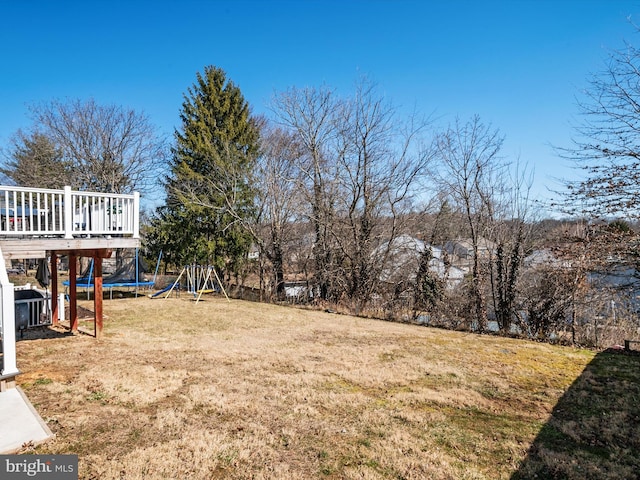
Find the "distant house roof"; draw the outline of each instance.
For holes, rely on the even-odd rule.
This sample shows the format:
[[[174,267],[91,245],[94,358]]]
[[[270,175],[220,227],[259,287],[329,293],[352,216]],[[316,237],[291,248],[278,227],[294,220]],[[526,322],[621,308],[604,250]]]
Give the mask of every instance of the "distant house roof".
[[[473,242],[471,238],[460,238],[458,239],[446,242],[444,247],[447,252],[460,258],[468,258],[473,256]],[[478,253],[480,257],[484,256],[496,250],[497,246],[494,242],[483,237],[478,237]]]
[[[465,272],[457,267],[445,264],[444,258],[445,252],[440,248],[429,245],[422,241],[407,234],[402,234],[389,242],[385,242],[377,248],[373,255],[381,255],[388,251],[388,260],[381,274],[381,280],[390,282],[415,279],[421,254],[429,247],[433,255],[429,267],[430,271],[434,273],[442,280],[446,280],[449,286],[456,286],[464,277]]]
[[[542,249],[540,250],[534,250],[531,254],[524,258],[524,265],[527,267],[534,267],[539,265],[552,263],[557,261],[556,257],[550,250],[546,249]]]
[[[549,249],[543,249],[535,250],[530,254],[524,258],[523,262],[525,267],[530,268],[541,266],[566,267],[570,267],[572,263],[568,260],[564,260],[556,255]]]

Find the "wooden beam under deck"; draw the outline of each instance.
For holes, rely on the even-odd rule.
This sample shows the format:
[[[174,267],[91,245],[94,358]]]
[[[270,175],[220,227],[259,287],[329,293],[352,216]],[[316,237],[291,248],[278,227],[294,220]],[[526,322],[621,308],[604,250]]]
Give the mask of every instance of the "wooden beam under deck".
[[[94,249],[88,250],[85,249],[81,250],[72,250],[61,253],[68,255],[75,255],[76,257],[99,258],[103,259],[104,258],[110,258],[113,253],[113,249]]]
[[[10,253],[4,254],[4,250],[3,252],[5,260],[16,260],[28,258],[29,259],[39,259],[48,257],[45,250],[22,250],[24,251],[14,252],[16,251]],[[0,241],[0,247],[4,249],[4,247]]]
[[[18,239],[9,237],[0,238],[0,247],[5,259],[46,258],[46,251],[55,251],[62,255],[64,255],[70,252],[106,250],[140,248],[140,239],[129,237],[114,237],[110,238],[102,237],[78,238],[71,239],[42,237],[38,238],[22,238]],[[87,254],[83,253],[79,255],[93,257],[91,253]]]

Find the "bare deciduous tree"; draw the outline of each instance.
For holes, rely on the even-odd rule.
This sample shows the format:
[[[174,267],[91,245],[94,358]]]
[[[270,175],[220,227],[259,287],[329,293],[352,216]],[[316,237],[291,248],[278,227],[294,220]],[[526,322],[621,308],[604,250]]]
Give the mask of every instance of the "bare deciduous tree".
[[[164,145],[146,116],[133,110],[114,105],[100,105],[92,99],[86,101],[72,100],[65,102],[57,101],[31,106],[31,113],[35,124],[40,132],[51,140],[62,153],[62,160],[71,166],[73,186],[79,189],[115,193],[129,193],[135,189],[143,192],[148,191],[159,176],[159,169],[163,168]]]
[[[337,216],[332,227],[341,256],[344,260],[342,267],[347,296],[356,303],[356,312],[364,307],[380,282],[380,274],[390,253],[380,246],[393,247],[396,236],[402,232],[400,223],[410,209],[415,192],[416,180],[423,172],[430,158],[429,152],[421,149],[419,134],[425,130],[428,121],[411,121],[406,123],[399,119],[394,108],[378,93],[374,84],[364,78],[357,84],[355,94],[339,112],[336,155],[338,176]]]
[[[439,166],[436,171],[436,179],[442,190],[449,195],[453,204],[462,211],[465,216],[472,246],[472,292],[474,299],[475,320],[478,329],[483,330],[487,327],[487,310],[484,286],[485,271],[482,267],[479,249],[482,238],[486,234],[489,221],[494,215],[495,190],[498,184],[494,181],[503,167],[499,152],[503,142],[503,138],[498,131],[483,123],[479,116],[475,116],[464,124],[458,117],[436,140],[437,155],[439,160]]]
[[[256,231],[254,237],[260,245],[260,251],[272,263],[276,296],[281,299],[284,294],[285,266],[285,246],[291,239],[293,223],[298,217],[299,207],[302,195],[299,189],[300,185],[298,165],[302,150],[296,136],[280,128],[263,127],[261,134],[261,154],[258,161],[255,177],[259,199],[258,203],[260,212],[257,218],[257,228],[263,226],[267,229],[262,236]]]
[[[640,214],[640,92],[638,85],[640,79],[640,50],[629,42],[624,49],[612,52],[604,70],[590,77],[588,86],[577,100],[581,120],[575,127],[576,134],[571,147],[558,149],[563,157],[577,162],[577,166],[584,172],[584,180],[566,182],[568,189],[565,199],[560,206],[566,211],[582,215],[595,216],[629,215],[637,218]]]
[[[272,106],[279,121],[298,139],[304,154],[298,158],[297,165],[301,182],[299,191],[304,193],[305,213],[314,227],[315,237],[314,241],[315,276],[321,298],[334,301],[349,300],[357,313],[362,310],[380,283],[380,274],[389,255],[380,245],[394,246],[393,240],[398,234],[400,221],[411,207],[417,179],[429,158],[419,143],[419,135],[425,128],[427,121],[401,121],[393,108],[366,78],[357,83],[354,96],[339,99],[328,89],[291,89],[276,97]]]
[[[292,88],[275,96],[272,103],[272,109],[278,121],[296,135],[303,149],[303,156],[299,158],[298,168],[301,174],[301,191],[306,194],[305,203],[308,208],[306,214],[313,225],[315,237],[313,251],[315,262],[315,274],[320,298],[324,300],[337,294],[331,290],[332,279],[335,275],[335,260],[330,229],[335,212],[335,162],[331,163],[328,157],[329,151],[335,140],[336,127],[335,120],[336,112],[342,107],[333,92],[326,88],[311,88],[301,89]]]
[[[496,180],[501,183],[501,195],[494,197],[495,206],[489,229],[489,236],[496,246],[495,252],[491,252],[490,277],[494,313],[499,328],[502,333],[507,333],[510,327],[516,318],[516,311],[518,307],[518,287],[525,253],[530,246],[530,239],[533,226],[532,219],[532,204],[529,199],[529,195],[532,183],[531,172],[520,168],[520,164],[516,162],[514,172],[509,172],[506,167],[503,171],[502,178]]]

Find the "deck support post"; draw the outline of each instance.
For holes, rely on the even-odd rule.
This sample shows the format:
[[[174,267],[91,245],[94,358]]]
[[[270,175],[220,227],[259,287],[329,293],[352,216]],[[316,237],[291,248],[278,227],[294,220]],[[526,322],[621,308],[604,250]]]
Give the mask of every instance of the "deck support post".
[[[78,322],[77,299],[77,288],[76,284],[77,280],[77,256],[74,254],[69,254],[69,276],[70,318],[70,328],[73,334],[78,332]]]
[[[102,264],[102,257],[98,255],[93,256],[94,264],[94,330],[96,339],[100,339],[102,337],[103,323],[103,287]]]
[[[52,316],[51,321],[54,326],[58,325],[59,323],[58,313],[59,309],[58,302],[58,281],[57,258],[57,251],[50,251],[51,263],[50,269],[51,275],[51,314]]]

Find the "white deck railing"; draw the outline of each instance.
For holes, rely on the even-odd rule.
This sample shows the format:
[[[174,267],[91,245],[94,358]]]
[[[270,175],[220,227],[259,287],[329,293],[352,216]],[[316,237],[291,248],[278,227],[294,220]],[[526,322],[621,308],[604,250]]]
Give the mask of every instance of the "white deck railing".
[[[139,237],[139,192],[129,195],[74,191],[68,186],[62,190],[44,189],[4,186],[0,186],[0,236],[38,236],[72,238],[76,236],[106,235]]]

